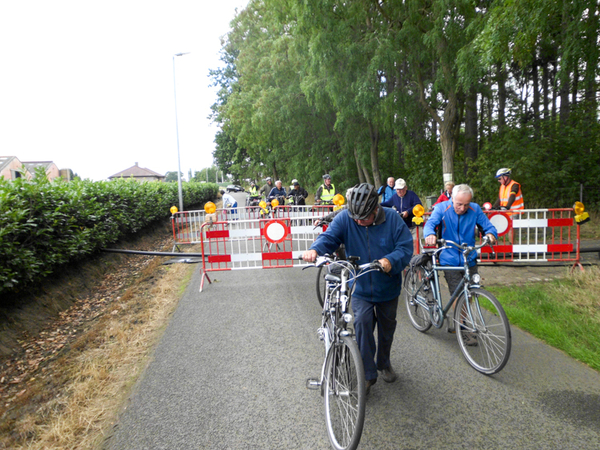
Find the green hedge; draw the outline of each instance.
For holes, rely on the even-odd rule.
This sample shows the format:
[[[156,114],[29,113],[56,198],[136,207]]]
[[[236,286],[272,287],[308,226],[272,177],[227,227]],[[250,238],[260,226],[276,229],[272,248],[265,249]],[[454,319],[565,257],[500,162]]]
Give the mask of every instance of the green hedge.
[[[122,180],[107,182],[78,181],[70,182],[49,182],[39,175],[33,182],[20,179],[9,182],[0,177],[0,294],[19,291],[49,275],[63,264],[79,260],[129,233],[135,233],[156,220],[170,216],[170,207],[179,204],[177,183],[165,183],[155,182],[139,183],[132,180]],[[183,184],[184,207],[197,206],[217,197],[218,185],[210,183],[202,184],[191,182]]]

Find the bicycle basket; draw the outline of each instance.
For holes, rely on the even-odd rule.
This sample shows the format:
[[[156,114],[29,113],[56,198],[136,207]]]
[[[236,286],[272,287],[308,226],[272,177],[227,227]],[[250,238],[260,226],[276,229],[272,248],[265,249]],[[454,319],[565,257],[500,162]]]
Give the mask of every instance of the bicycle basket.
[[[411,268],[417,266],[429,266],[431,265],[432,257],[432,253],[421,253],[423,254],[418,254],[413,256],[410,261],[410,266]]]

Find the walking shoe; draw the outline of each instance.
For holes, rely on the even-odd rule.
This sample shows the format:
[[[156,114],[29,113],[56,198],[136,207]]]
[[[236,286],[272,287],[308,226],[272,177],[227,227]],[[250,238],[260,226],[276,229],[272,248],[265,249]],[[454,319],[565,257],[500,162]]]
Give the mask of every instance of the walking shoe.
[[[447,332],[453,334],[457,333],[456,332],[453,319],[448,319],[447,326]]]
[[[382,377],[385,382],[390,383],[396,381],[397,377],[397,375],[391,365],[390,366],[382,371]]]
[[[473,333],[469,332],[468,333],[464,333],[463,338],[465,345],[470,346],[478,346],[477,336]]]
[[[369,395],[371,387],[372,386],[377,382],[377,378],[369,380],[366,381],[366,395]]]

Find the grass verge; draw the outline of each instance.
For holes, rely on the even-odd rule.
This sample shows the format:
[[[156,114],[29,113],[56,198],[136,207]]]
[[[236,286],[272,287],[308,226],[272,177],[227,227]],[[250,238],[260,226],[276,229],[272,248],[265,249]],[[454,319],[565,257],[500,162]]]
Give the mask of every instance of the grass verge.
[[[521,286],[516,290],[509,286],[490,286],[488,289],[495,294],[502,304],[511,324],[525,330],[540,339],[595,369],[600,371],[600,268],[590,267],[584,272],[576,271],[564,278],[541,284],[532,284]]]
[[[0,448],[29,449],[99,449],[108,436],[131,389],[148,363],[150,354],[166,325],[180,298],[182,280],[189,281],[192,272],[198,266],[181,264],[161,266],[162,258],[155,258],[138,275],[135,280],[82,335],[69,345],[69,349],[47,366],[27,383],[27,388],[17,395],[7,411],[3,412],[0,430]]]

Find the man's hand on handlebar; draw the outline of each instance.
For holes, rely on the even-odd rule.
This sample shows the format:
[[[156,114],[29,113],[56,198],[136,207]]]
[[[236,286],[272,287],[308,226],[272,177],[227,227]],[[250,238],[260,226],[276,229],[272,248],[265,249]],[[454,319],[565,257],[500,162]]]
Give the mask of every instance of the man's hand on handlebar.
[[[302,256],[302,259],[307,262],[315,262],[315,261],[317,257],[318,256],[316,251],[314,250],[308,250],[304,252]]]
[[[381,258],[383,259],[379,259],[378,261],[381,265],[382,268],[385,273],[389,273],[391,271],[392,267],[391,263],[390,262],[387,258]]]
[[[435,246],[437,243],[437,236],[434,234],[432,234],[425,237],[425,244],[429,246]]]
[[[488,240],[490,245],[496,245],[497,241],[494,235],[490,233],[488,234],[483,238]]]

